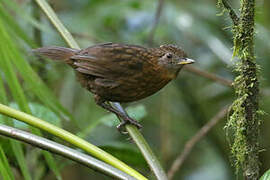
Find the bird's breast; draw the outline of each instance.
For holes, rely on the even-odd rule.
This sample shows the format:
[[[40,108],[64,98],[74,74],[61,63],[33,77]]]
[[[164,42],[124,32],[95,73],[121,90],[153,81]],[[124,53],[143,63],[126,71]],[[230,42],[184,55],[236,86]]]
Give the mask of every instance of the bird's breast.
[[[119,86],[112,89],[111,90],[112,94],[114,94],[114,98],[113,98],[116,102],[116,100],[120,102],[130,102],[139,100],[147,97],[155,93],[165,86],[167,84],[173,79],[173,77],[168,75],[166,71],[159,68],[148,68],[144,67],[141,72],[136,73],[129,77],[128,76],[119,78],[117,81],[118,81]]]

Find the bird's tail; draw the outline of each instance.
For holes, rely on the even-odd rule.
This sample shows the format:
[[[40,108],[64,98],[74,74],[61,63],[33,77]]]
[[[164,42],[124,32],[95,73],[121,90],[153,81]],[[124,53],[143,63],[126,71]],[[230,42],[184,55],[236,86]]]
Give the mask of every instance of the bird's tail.
[[[32,51],[35,55],[48,58],[53,60],[68,61],[70,58],[72,56],[77,52],[79,51],[76,49],[61,47],[53,46],[49,46],[51,47],[45,47],[34,49]]]

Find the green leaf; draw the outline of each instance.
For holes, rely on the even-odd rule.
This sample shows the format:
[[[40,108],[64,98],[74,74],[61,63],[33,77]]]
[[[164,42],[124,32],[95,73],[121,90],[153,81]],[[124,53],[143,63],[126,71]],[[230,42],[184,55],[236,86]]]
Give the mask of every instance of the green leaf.
[[[21,110],[30,114],[31,114],[31,111],[24,93],[22,88],[16,75],[14,68],[11,63],[14,59],[21,60],[16,62],[25,62],[17,47],[13,40],[12,42],[11,36],[4,25],[0,15],[0,56],[1,54],[0,68],[4,74],[7,83],[13,97],[16,102]],[[11,145],[15,156],[17,160],[23,175],[26,180],[31,180],[30,172],[26,164],[23,151],[21,144],[11,140]],[[25,76],[30,77],[39,77],[32,71],[28,71],[33,69],[29,66],[22,66],[25,64],[15,64],[17,65],[21,65],[17,68],[25,73],[32,73],[30,74],[24,74]],[[41,81],[37,78],[33,78],[31,84],[35,86],[34,92],[38,91],[43,92],[43,88],[45,89],[46,87],[39,86]],[[32,132],[40,136],[43,134],[37,129],[31,128]],[[49,167],[55,172],[58,171],[55,167],[57,167],[55,164],[54,167]],[[51,98],[47,97],[43,98],[47,100]],[[1,98],[5,100],[5,97]],[[47,155],[45,159],[49,156]],[[51,163],[47,165],[50,166]]]
[[[61,127],[61,122],[59,117],[52,111],[46,107],[40,104],[36,103],[29,103],[30,108],[32,113],[34,116],[47,121],[48,122],[55,125],[59,127]]]
[[[2,4],[3,2],[3,1],[1,2],[0,3],[0,17],[4,22],[5,23],[7,28],[8,28],[9,32],[11,32],[15,35],[16,34],[18,36],[31,47],[35,47],[35,44],[26,34],[13,19],[10,15],[9,16],[6,10],[5,11],[6,7],[5,5],[5,9]],[[13,2],[11,1],[4,1],[6,2]],[[21,12],[21,9],[20,11],[17,12]]]
[[[1,174],[0,178],[0,180],[2,175],[2,178],[6,180],[10,180],[11,179],[6,169],[6,168],[3,163],[1,159],[0,160],[0,176]]]
[[[260,179],[261,180],[270,180],[270,168],[269,171],[268,169]]]
[[[3,179],[12,180],[14,180],[14,178],[13,174],[11,170],[11,168],[8,161],[4,151],[0,143],[0,171],[3,177]]]
[[[51,108],[53,111],[59,115],[64,115],[64,118],[68,117],[73,120],[73,118],[71,114],[63,107],[49,89],[39,77],[29,64],[24,58],[21,52],[18,47],[14,44],[12,42],[11,35],[7,33],[4,33],[1,42],[5,42],[6,40],[5,47],[6,45],[5,52],[6,56],[9,60],[8,64],[2,68],[6,68],[9,65],[11,69],[11,65],[10,62],[13,61],[13,63],[17,68],[24,80],[26,84],[30,91],[36,95],[40,100],[42,102],[47,106]],[[16,23],[13,23],[10,27],[11,30],[7,32],[14,32],[13,34],[18,37],[21,38],[25,36],[27,37],[27,35],[22,33],[24,33]],[[6,12],[1,18],[1,13],[0,13],[0,17],[3,21],[4,18],[9,18],[11,22],[15,21],[6,14]],[[1,10],[1,3],[0,6],[0,12],[3,10],[3,13],[4,11],[3,7]],[[23,100],[21,96],[20,98],[17,98],[25,102],[27,101]],[[28,45],[32,47],[34,46],[29,42]],[[20,108],[22,104],[20,100],[20,102],[18,102],[20,106]],[[19,90],[18,95],[22,94]],[[24,112],[26,109],[26,107],[24,107]],[[10,79],[6,80],[9,82]],[[16,85],[15,81],[13,84]],[[8,27],[10,26],[6,26],[4,27]],[[15,77],[11,77],[10,78],[14,78]],[[9,78],[9,77],[8,75],[7,78]],[[14,89],[18,89],[18,86],[17,88]],[[14,88],[10,89],[13,90]],[[33,55],[32,58],[34,58]]]
[[[5,0],[4,2],[3,0],[4,7],[10,11],[14,11],[17,16],[18,17],[19,17],[29,25],[34,27],[44,32],[53,34],[53,32],[49,27],[36,20],[30,13],[26,10],[27,8],[15,2],[16,1]],[[5,22],[9,24],[10,30],[15,32],[15,34],[21,38],[23,40],[32,48],[36,48],[36,42],[35,42],[31,39],[28,36],[13,19],[14,18],[8,15],[8,13],[2,8],[1,10],[1,5],[0,7],[0,14],[4,15],[6,21]],[[32,6],[32,8],[37,8],[34,6]]]
[[[61,174],[59,170],[59,168],[56,164],[55,160],[52,155],[52,154],[46,151],[42,151],[46,161],[51,170],[53,171],[57,179],[58,180],[62,180]]]
[[[13,63],[16,66],[23,78],[30,91],[34,93],[40,100],[42,102],[47,106],[51,108],[54,112],[60,115],[64,114],[66,116],[72,119],[72,115],[61,105],[57,99],[48,88],[44,83],[33,70],[27,61],[25,61],[18,53],[20,52],[13,51],[14,57],[13,59],[12,57]]]
[[[22,92],[15,73],[13,72],[10,61],[8,60],[10,56],[9,51],[9,47],[8,46],[9,42],[7,40],[9,39],[8,36],[7,32],[5,31],[5,27],[2,22],[1,17],[0,19],[0,55],[1,53],[0,67],[2,71],[5,75],[5,77],[12,93],[14,98],[15,98],[23,109],[28,110],[27,106],[26,101]],[[23,151],[22,146],[21,144],[15,141],[11,141],[11,146],[17,161],[22,172],[23,176],[26,180],[30,180],[31,178],[30,173],[26,164]],[[2,95],[2,101],[6,101],[7,99],[5,93],[0,95]],[[3,89],[3,82],[1,82],[1,85]],[[0,91],[4,92],[4,89]],[[3,102],[6,103],[8,102]],[[9,124],[10,125],[13,123]]]
[[[30,180],[32,179],[30,173],[29,169],[28,169],[26,161],[24,157],[24,154],[21,143],[17,143],[16,141],[12,140],[11,142],[11,146],[15,156],[21,169],[23,176],[26,180]]]

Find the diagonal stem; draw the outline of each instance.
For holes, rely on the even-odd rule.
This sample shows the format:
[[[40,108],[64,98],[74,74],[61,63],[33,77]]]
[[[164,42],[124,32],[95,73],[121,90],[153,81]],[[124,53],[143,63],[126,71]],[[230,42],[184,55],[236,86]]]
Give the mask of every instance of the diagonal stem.
[[[238,25],[239,21],[239,17],[238,16],[234,10],[228,2],[227,0],[221,0],[221,2],[224,8],[228,11],[229,11],[229,14],[233,22],[233,23],[235,26]]]
[[[176,172],[180,169],[184,162],[190,154],[193,148],[202,138],[206,136],[209,131],[225,116],[228,110],[228,106],[225,106],[207,123],[186,143],[184,149],[181,154],[177,157],[170,168],[168,172],[168,178],[171,179],[172,179]]]
[[[164,0],[159,0],[157,8],[155,15],[155,17],[153,25],[149,35],[148,42],[149,45],[152,45],[154,40],[154,36],[159,22],[160,18],[163,8],[164,4]]]
[[[132,138],[136,144],[139,148],[141,152],[146,160],[151,169],[154,173],[158,180],[166,180],[167,178],[166,174],[161,165],[159,162],[159,161],[152,151],[150,147],[147,143],[146,141],[137,128],[133,128],[135,127],[132,125],[126,125],[126,128],[129,134]],[[114,107],[120,110],[123,114],[127,114],[126,112],[120,104],[121,103],[113,103]]]
[[[232,86],[233,81],[229,80],[212,73],[205,71],[202,70],[192,66],[188,66],[184,67],[184,69],[195,74],[206,78],[216,82],[224,85],[229,87],[233,87]]]

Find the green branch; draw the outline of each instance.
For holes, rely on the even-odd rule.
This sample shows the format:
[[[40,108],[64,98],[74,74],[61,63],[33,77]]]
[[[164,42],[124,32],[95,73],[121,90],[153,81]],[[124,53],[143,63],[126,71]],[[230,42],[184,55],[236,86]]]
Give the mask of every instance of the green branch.
[[[129,134],[132,138],[140,150],[151,169],[154,173],[158,180],[166,180],[167,178],[167,176],[165,172],[159,162],[159,161],[152,151],[150,147],[147,143],[146,141],[137,128],[132,125],[126,125],[126,129]],[[123,108],[119,103],[113,103],[114,107],[118,109],[123,113],[126,114],[126,112]]]
[[[43,11],[54,26],[64,39],[66,42],[71,48],[80,49],[79,45],[76,42],[70,33],[64,26],[56,15],[53,10],[45,0],[35,0],[38,5],[39,5],[42,10]]]

